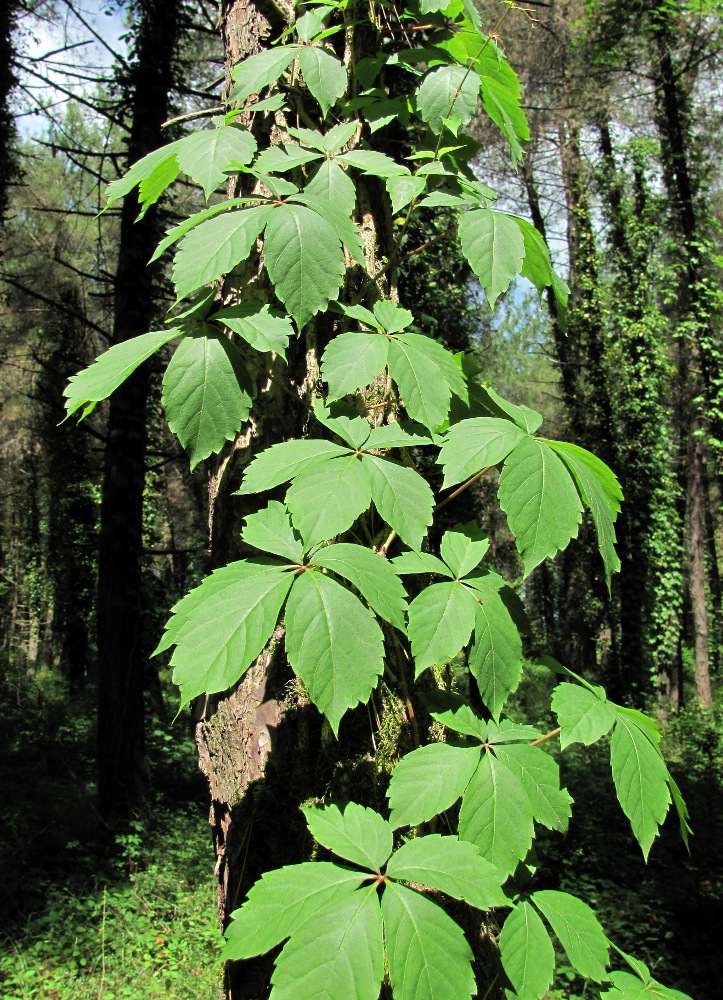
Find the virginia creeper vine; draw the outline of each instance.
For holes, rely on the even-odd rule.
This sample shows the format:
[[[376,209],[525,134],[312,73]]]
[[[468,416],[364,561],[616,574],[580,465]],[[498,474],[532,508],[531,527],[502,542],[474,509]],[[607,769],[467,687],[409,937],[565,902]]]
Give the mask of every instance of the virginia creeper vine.
[[[183,171],[210,197],[231,177],[244,177],[246,194],[213,203],[169,231],[153,257],[173,248],[177,307],[168,327],[113,347],[67,386],[67,411],[84,416],[154,352],[178,342],[164,378],[165,416],[195,465],[222,449],[255,414],[260,372],[309,409],[308,436],[279,441],[252,457],[238,493],[260,499],[243,527],[243,541],[258,554],[219,568],[175,606],[157,651],[170,649],[182,703],[235,686],[283,621],[287,659],[336,736],[346,711],[369,701],[384,673],[400,686],[415,744],[390,777],[388,818],[351,801],[304,807],[310,833],[339,860],[310,862],[269,872],[257,882],[227,929],[226,959],[247,959],[283,944],[272,979],[274,1000],[376,1000],[386,975],[396,1000],[462,1000],[476,993],[470,944],[443,904],[448,897],[504,917],[499,943],[502,982],[522,1000],[539,1000],[551,985],[555,964],[552,931],[578,973],[620,1000],[647,989],[659,997],[682,996],[655,983],[644,964],[616,950],[631,970],[608,972],[610,943],[591,908],[573,895],[536,888],[529,856],[537,824],[565,832],[573,804],[546,745],[559,735],[561,748],[610,736],[611,769],[620,802],[646,857],[672,800],[688,837],[686,807],[658,749],[659,734],[651,718],[608,701],[604,691],[552,660],[544,661],[561,679],[551,698],[559,726],[547,734],[504,717],[505,702],[523,677],[524,610],[512,589],[485,562],[489,542],[475,521],[444,531],[437,556],[426,542],[435,514],[491,469],[499,469],[499,497],[527,574],[575,538],[585,509],[592,517],[608,583],[618,568],[614,524],[623,497],[612,470],[582,447],[536,436],[542,417],[527,407],[510,404],[480,382],[470,358],[449,352],[422,333],[412,313],[395,302],[393,274],[401,261],[455,235],[492,306],[517,274],[554,293],[563,311],[568,289],[553,269],[545,242],[530,222],[495,208],[495,193],[477,178],[473,165],[478,146],[463,133],[480,105],[505,136],[516,164],[528,135],[518,81],[495,36],[513,3],[488,35],[471,0],[419,0],[409,5],[328,0],[304,5],[293,28],[237,66],[227,102],[210,124],[148,155],[108,188],[108,206],[137,186],[143,212]],[[425,743],[416,722],[407,679],[461,655],[480,692],[482,714],[452,690],[423,697],[444,738]],[[383,183],[391,214],[400,219],[394,252],[370,273],[357,206],[362,178]],[[323,351],[319,378],[308,400],[269,366],[323,318],[333,331]],[[407,224],[418,207],[452,209],[458,221],[430,242],[405,251]],[[395,122],[419,137],[405,160],[380,150],[386,128]],[[414,459],[435,454],[450,493],[437,502]],[[252,276],[232,303],[224,295],[224,280],[243,264]],[[373,53],[357,60],[356,37],[362,31],[376,40]],[[371,403],[365,392],[382,378],[384,401]],[[429,832],[438,816],[458,834]]]

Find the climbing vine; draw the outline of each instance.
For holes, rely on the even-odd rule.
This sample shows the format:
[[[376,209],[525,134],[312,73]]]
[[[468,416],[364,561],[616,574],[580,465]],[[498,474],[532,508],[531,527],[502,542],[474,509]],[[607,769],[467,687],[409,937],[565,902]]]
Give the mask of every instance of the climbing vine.
[[[522,999],[542,998],[553,980],[556,937],[574,968],[615,1000],[649,991],[659,997],[682,996],[655,983],[647,967],[611,944],[590,905],[570,894],[537,888],[530,858],[537,824],[564,833],[573,807],[548,746],[609,740],[612,774],[620,804],[646,857],[672,802],[688,837],[686,808],[659,750],[659,734],[651,718],[608,701],[604,691],[550,658],[543,661],[560,679],[551,700],[560,727],[548,734],[505,717],[505,704],[522,680],[525,615],[517,595],[487,563],[488,541],[475,521],[445,530],[435,555],[427,540],[437,512],[493,468],[499,469],[498,496],[527,574],[574,540],[586,510],[592,520],[608,586],[619,565],[613,544],[622,494],[614,473],[588,450],[540,436],[541,415],[505,400],[481,381],[471,359],[425,336],[414,314],[397,302],[396,273],[405,260],[426,250],[407,241],[417,210],[441,208],[452,223],[428,242],[457,241],[492,306],[517,274],[554,291],[561,312],[568,296],[541,236],[529,222],[495,207],[496,195],[472,169],[478,146],[463,133],[480,105],[501,131],[517,164],[528,136],[517,77],[505,57],[497,34],[513,3],[487,33],[471,0],[423,0],[408,6],[345,1],[304,4],[295,25],[235,67],[224,114],[142,159],[108,189],[108,206],[137,187],[142,214],[183,172],[210,197],[225,183],[230,195],[171,228],[152,259],[174,248],[175,309],[166,327],[115,346],[69,382],[67,413],[85,416],[163,345],[176,344],[162,384],[167,421],[196,466],[252,424],[262,395],[278,387],[306,408],[306,432],[263,449],[248,463],[238,492],[256,504],[243,525],[243,542],[254,554],[218,569],[175,606],[157,651],[169,650],[182,703],[233,688],[283,626],[287,660],[336,737],[346,712],[369,701],[382,678],[424,701],[442,739],[418,744],[391,772],[388,816],[351,801],[304,806],[310,835],[336,858],[269,871],[257,882],[227,928],[226,959],[246,959],[282,945],[272,979],[274,999],[375,1000],[387,975],[396,1000],[470,997],[477,992],[469,940],[443,904],[447,896],[502,919],[497,979]],[[424,679],[462,652],[480,704]],[[284,376],[283,361],[299,341],[320,346],[320,363],[302,384]],[[393,231],[386,247],[368,226],[370,190],[382,200]],[[442,467],[444,496],[436,497],[418,468],[422,460]],[[404,128],[411,153],[394,156],[388,130]],[[612,946],[631,971],[608,971]]]

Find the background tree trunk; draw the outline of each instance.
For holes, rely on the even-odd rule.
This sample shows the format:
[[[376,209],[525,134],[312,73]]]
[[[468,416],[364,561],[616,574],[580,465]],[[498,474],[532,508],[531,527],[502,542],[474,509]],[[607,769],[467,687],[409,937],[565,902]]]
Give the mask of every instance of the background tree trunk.
[[[17,167],[14,146],[16,135],[15,121],[10,107],[10,98],[17,81],[14,68],[14,47],[12,35],[15,28],[19,5],[18,0],[5,0],[0,6],[0,226],[4,221],[8,200],[8,188],[16,173]]]
[[[143,807],[145,791],[144,754],[144,663],[148,650],[144,649],[141,626],[141,566],[147,406],[150,373],[144,364],[112,396],[109,406],[99,538],[97,627],[98,645],[98,790],[101,815],[110,823],[126,820]],[[143,0],[139,7],[135,62],[131,71],[131,123],[128,140],[128,165],[167,141],[160,127],[167,117],[179,26],[177,0]],[[114,285],[114,342],[118,343],[149,331],[158,309],[157,269],[147,266],[149,251],[160,238],[158,215],[155,206],[137,223],[138,204],[134,193],[123,200],[117,270]]]

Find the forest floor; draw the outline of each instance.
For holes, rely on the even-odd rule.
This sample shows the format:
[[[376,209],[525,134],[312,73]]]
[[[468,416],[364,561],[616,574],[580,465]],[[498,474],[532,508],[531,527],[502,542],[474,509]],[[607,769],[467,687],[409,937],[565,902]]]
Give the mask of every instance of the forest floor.
[[[74,721],[61,721],[47,700],[33,712],[9,713],[0,724],[0,1000],[137,1000],[216,1000],[221,972],[205,782],[196,768],[195,751],[187,720],[153,724],[149,738],[150,778],[154,796],[151,818],[123,837],[110,839],[93,808],[93,731],[87,715],[78,708]],[[646,865],[615,799],[606,747],[570,748],[561,758],[564,784],[586,808],[575,810],[567,838],[541,832],[536,887],[561,888],[578,894],[594,905],[610,937],[624,950],[646,961],[660,981],[688,992],[694,1000],[718,1000],[720,943],[723,927],[723,730],[698,712],[688,712],[668,725],[664,748],[690,809],[694,835],[689,856],[670,817]],[[572,975],[561,954],[557,980],[549,1000],[594,996],[597,992]]]
[[[22,727],[10,741],[0,728],[0,1000],[142,1000],[217,1000],[222,971],[219,956],[222,943],[217,923],[206,784],[196,766],[195,750],[187,718],[171,725],[155,722],[149,735],[150,786],[154,797],[149,821],[138,824],[123,837],[110,837],[94,809],[94,732],[82,712],[72,722],[56,725],[52,718],[44,731]]]

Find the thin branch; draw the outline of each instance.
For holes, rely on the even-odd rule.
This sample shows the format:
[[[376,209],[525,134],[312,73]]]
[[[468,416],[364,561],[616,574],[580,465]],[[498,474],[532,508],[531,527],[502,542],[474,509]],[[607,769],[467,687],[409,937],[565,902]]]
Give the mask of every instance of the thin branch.
[[[129,66],[124,57],[113,49],[103,38],[82,16],[70,0],[62,0],[73,14],[105,49],[128,71]]]
[[[204,110],[191,112],[174,117],[163,122],[161,127],[164,128],[176,123],[195,119],[212,115],[226,110],[224,106],[217,106]]]
[[[438,503],[433,509],[434,514],[443,508],[478,480],[492,468],[492,465],[481,470],[475,474],[443,500]]]
[[[0,273],[0,279],[28,295],[41,301],[67,315],[74,319],[81,321],[83,324],[99,333],[108,342],[111,338],[109,332],[91,320],[83,314],[70,309],[62,303],[56,301],[44,295],[36,289],[27,287],[20,282],[4,273]]]
[[[532,742],[529,746],[536,746],[556,736],[561,733],[561,728],[559,727],[547,734]]]

